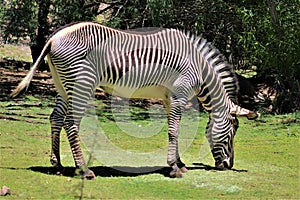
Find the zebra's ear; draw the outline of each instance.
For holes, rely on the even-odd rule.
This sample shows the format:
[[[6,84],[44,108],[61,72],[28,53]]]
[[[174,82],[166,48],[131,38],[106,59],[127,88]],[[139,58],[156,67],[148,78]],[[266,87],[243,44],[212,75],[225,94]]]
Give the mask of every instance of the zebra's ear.
[[[230,114],[234,114],[238,116],[245,117],[247,117],[248,120],[253,120],[259,117],[260,115],[259,113],[252,111],[249,110],[241,107],[239,106],[235,106],[235,108],[231,108],[230,113]]]

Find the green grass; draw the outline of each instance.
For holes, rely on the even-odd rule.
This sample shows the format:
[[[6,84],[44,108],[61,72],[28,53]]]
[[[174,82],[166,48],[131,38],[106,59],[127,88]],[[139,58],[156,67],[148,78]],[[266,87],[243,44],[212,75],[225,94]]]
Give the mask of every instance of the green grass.
[[[4,59],[2,58],[17,60],[25,62],[32,62],[31,54],[30,53],[30,49],[28,46],[24,45],[20,45],[16,46],[17,45],[4,44],[2,47],[0,44],[0,59]]]
[[[73,177],[73,160],[64,131],[62,134],[61,151],[63,165],[69,170],[66,176],[54,176],[49,160],[51,142],[50,137],[50,127],[48,117],[54,104],[48,100],[31,97],[27,97],[21,102],[0,102],[0,186],[7,185],[13,193],[0,199],[77,199],[81,197],[85,199],[213,199],[217,198],[234,199],[300,199],[299,188],[300,181],[299,172],[299,159],[300,113],[276,116],[264,115],[258,120],[252,122],[240,117],[240,127],[235,138],[235,161],[234,170],[217,171],[210,167],[215,164],[205,139],[204,133],[208,117],[205,113],[198,114],[193,111],[189,111],[184,115],[180,137],[180,150],[184,149],[181,158],[191,170],[181,179],[172,179],[165,176],[169,170],[166,165],[167,125],[163,111],[159,108],[150,108],[149,112],[143,109],[132,108],[128,110],[119,107],[110,112],[91,111],[90,113],[102,113],[102,117],[96,118],[92,115],[86,117],[82,127],[85,131],[81,134],[83,142],[87,149],[91,150],[94,158],[89,161],[98,178],[94,181],[83,181],[77,176]],[[129,173],[128,171],[152,169],[153,166],[165,167],[153,172],[141,173]],[[143,155],[152,155],[143,161]],[[89,153],[85,149],[85,153],[87,160]],[[107,118],[115,117],[115,122]],[[109,140],[114,145],[109,145]],[[151,157],[157,152],[157,156]]]

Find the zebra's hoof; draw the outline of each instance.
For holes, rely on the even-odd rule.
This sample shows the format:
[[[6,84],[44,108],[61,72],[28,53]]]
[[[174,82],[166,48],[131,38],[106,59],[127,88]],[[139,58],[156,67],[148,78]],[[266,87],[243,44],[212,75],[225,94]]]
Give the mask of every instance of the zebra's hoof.
[[[61,176],[63,176],[63,171],[59,170],[61,171],[56,171],[56,175]]]
[[[56,175],[62,176],[65,172],[65,168],[61,165],[57,165],[56,167],[55,165]]]
[[[183,177],[182,173],[180,169],[173,169],[170,173],[170,177],[173,178],[182,178]]]
[[[85,173],[84,171],[83,177],[84,179],[91,180],[95,180],[96,178],[96,177],[93,171],[88,169]]]
[[[183,167],[181,168],[180,169],[182,173],[187,173],[188,171],[189,170],[185,167]]]
[[[170,177],[173,178],[181,178],[183,177],[183,173],[187,173],[188,171],[189,170],[185,167],[180,168],[176,167],[170,172]]]

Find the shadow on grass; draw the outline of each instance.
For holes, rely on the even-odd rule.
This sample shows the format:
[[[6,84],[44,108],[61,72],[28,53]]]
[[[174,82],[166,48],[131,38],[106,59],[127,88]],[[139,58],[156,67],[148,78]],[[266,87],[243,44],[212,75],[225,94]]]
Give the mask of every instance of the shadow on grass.
[[[221,170],[215,167],[201,163],[193,163],[193,165],[198,166],[202,166],[199,168],[201,168],[207,171],[227,171],[225,170]],[[230,171],[239,172],[248,172],[248,170],[240,169],[236,169],[232,168],[231,170],[230,168]]]
[[[104,166],[97,166],[95,167],[90,167],[90,169],[94,172],[96,176],[103,177],[134,177],[142,175],[153,174],[160,174],[166,177],[170,177],[169,175],[171,171],[171,167],[158,166],[148,167],[139,167],[117,166],[108,167]],[[33,166],[26,169],[36,172],[38,172],[51,175],[55,175],[56,171],[54,167]],[[195,170],[216,171],[221,171],[216,168],[209,165],[207,165],[200,163],[192,163],[196,166],[192,167],[187,167],[188,170]],[[74,167],[65,167],[64,170],[63,175],[69,177],[74,177],[76,173],[76,168]],[[238,172],[247,172],[247,170],[243,170],[231,169],[231,171]]]

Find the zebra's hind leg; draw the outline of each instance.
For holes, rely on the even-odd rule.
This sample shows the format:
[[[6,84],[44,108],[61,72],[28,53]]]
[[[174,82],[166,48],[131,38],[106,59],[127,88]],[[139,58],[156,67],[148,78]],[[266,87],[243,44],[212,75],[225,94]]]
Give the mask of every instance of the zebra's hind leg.
[[[79,130],[80,119],[76,119],[75,121],[72,117],[67,116],[66,120],[65,121],[64,127],[67,133],[67,135],[71,149],[73,156],[76,168],[80,169],[79,170],[78,172],[84,177],[82,178],[90,179],[94,179],[96,178],[94,174],[91,170],[88,169],[87,164],[85,161],[81,147],[80,148]]]
[[[50,161],[52,165],[56,168],[56,171],[57,175],[61,175],[63,172],[63,167],[61,163],[60,156],[60,134],[64,123],[64,119],[66,115],[67,107],[66,101],[59,95],[58,94],[56,101],[56,105],[53,110],[52,114],[50,115],[51,131],[52,143]]]
[[[83,154],[82,150],[80,146],[80,142],[79,133],[80,123],[83,117],[87,107],[88,101],[93,97],[95,89],[94,89],[96,84],[92,81],[95,79],[83,76],[78,76],[72,88],[67,89],[69,95],[68,104],[68,109],[64,123],[64,128],[66,131],[70,146],[73,156],[76,168],[78,168],[80,173],[84,179],[95,179],[96,177],[93,171],[88,168],[85,160]]]
[[[76,114],[75,115],[71,108],[70,110],[69,108],[68,113],[64,123],[64,127],[67,133],[67,135],[71,149],[73,156],[76,168],[80,169],[79,170],[78,172],[82,175],[84,179],[94,180],[96,177],[94,173],[89,168],[88,170],[87,164],[83,156],[83,153],[80,144],[79,132],[80,122],[82,118],[82,116],[77,115],[84,112],[83,107],[81,111],[80,112],[77,108],[76,110]]]

